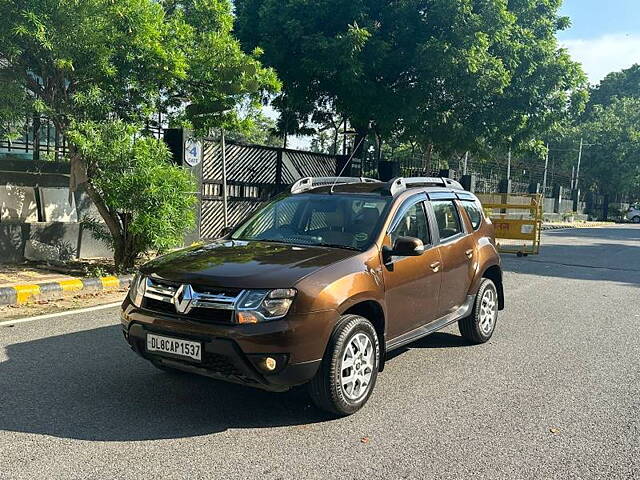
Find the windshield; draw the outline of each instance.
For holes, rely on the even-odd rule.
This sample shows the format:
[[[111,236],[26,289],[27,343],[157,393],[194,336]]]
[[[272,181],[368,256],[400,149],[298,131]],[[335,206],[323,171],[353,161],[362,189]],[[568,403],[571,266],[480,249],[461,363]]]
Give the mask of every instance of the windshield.
[[[376,196],[333,194],[300,194],[277,199],[265,206],[233,232],[231,238],[235,240],[257,240],[279,242],[293,244],[332,246],[342,248],[365,249],[372,243],[384,217],[383,213],[391,199]]]

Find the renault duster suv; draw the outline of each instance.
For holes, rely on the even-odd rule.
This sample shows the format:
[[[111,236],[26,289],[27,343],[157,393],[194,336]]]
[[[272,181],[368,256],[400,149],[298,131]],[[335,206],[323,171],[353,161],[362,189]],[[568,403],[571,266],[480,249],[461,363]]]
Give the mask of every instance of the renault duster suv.
[[[123,333],[134,351],[163,370],[190,372],[280,392],[305,383],[316,405],[338,415],[348,415],[360,409],[369,399],[388,352],[457,322],[462,336],[472,343],[485,343],[494,332],[498,312],[504,305],[500,260],[495,248],[494,229],[476,197],[448,178],[399,178],[387,183],[357,178],[303,178],[293,185],[289,194],[280,195],[217,241],[167,254],[144,265],[134,279],[122,308]]]

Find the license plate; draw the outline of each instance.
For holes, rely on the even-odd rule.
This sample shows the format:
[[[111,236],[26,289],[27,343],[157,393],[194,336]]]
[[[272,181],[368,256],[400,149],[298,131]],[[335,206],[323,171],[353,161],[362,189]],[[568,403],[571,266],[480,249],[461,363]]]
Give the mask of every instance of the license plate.
[[[201,362],[201,343],[197,342],[162,336],[153,334],[147,334],[147,338],[146,343],[147,347],[147,351],[164,353],[193,359]]]

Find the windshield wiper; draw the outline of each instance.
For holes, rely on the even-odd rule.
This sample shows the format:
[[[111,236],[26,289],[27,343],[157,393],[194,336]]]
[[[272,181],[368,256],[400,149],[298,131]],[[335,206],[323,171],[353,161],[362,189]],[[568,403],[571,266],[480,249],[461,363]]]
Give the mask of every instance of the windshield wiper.
[[[311,245],[314,246],[322,246],[327,247],[344,249],[358,251],[362,251],[359,248],[346,245],[338,244],[326,243],[322,242],[324,243],[315,243]]]

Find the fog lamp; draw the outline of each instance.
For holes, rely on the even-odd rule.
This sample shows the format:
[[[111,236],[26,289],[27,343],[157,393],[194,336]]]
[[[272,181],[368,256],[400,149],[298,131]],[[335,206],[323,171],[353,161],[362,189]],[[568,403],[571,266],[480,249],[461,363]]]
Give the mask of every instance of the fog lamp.
[[[277,363],[275,359],[271,357],[266,357],[263,362],[263,366],[265,370],[272,371],[276,369]]]

